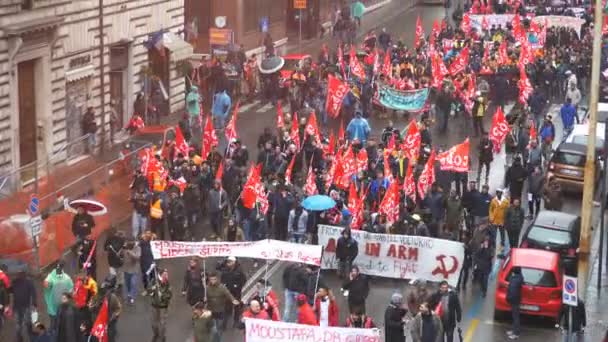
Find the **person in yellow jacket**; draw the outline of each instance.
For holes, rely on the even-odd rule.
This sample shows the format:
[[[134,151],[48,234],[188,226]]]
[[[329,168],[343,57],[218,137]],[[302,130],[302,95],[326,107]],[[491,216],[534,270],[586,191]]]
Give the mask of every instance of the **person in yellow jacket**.
[[[154,192],[152,199],[150,203],[150,225],[152,232],[158,236],[163,241],[165,236],[165,231],[167,223],[166,217],[168,206],[165,198],[164,193],[158,192]]]
[[[492,244],[496,242],[496,230],[500,232],[501,247],[505,248],[504,247],[505,238],[504,227],[505,214],[510,204],[509,198],[503,195],[503,189],[496,189],[496,195],[490,203],[489,210],[490,236]]]

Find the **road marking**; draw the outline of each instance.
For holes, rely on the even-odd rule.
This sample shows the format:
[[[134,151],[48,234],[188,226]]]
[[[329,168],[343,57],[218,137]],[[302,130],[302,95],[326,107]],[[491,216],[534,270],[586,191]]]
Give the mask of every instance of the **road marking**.
[[[466,331],[464,338],[464,342],[468,342],[472,341],[473,335],[478,326],[479,322],[479,320],[477,319],[473,319],[470,324],[467,330]]]
[[[268,111],[274,106],[270,102],[259,108],[254,112],[258,113],[264,113]]]
[[[247,104],[241,105],[240,104],[238,113],[243,113],[249,111],[249,109],[250,109],[258,105],[261,102],[258,100],[256,100],[252,102]]]

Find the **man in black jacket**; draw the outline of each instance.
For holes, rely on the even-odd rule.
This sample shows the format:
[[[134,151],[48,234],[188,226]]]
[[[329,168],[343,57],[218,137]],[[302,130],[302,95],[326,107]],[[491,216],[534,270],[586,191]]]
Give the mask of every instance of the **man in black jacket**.
[[[441,317],[442,325],[444,330],[445,342],[453,342],[454,329],[457,323],[460,323],[462,316],[462,311],[459,299],[456,293],[450,290],[447,281],[442,281],[440,284],[440,289],[430,298],[435,311],[440,304],[441,306]]]
[[[403,307],[402,302],[403,298],[401,294],[397,293],[394,293],[391,298],[389,305],[385,312],[385,342],[405,342],[404,334],[405,322],[406,324],[405,317],[407,310]]]
[[[123,232],[114,227],[112,229],[113,231],[106,241],[103,249],[107,252],[107,257],[109,268],[109,273],[117,278],[120,287],[122,284],[123,275],[118,273],[123,271],[119,270],[123,266],[124,262],[123,248],[126,241]]]
[[[485,165],[485,183],[488,184],[490,169],[490,165],[493,160],[493,143],[489,138],[487,133],[484,133],[482,138],[478,147],[479,157],[479,161],[477,173],[477,183],[480,183],[482,170]]]
[[[369,286],[369,278],[365,275],[361,274],[358,266],[352,266],[349,276],[349,280],[344,283],[342,287],[348,299],[349,312],[351,313],[359,312],[365,314],[366,312],[366,304],[365,302],[369,294],[370,287]]]
[[[72,231],[78,242],[79,241],[84,239],[91,234],[92,229],[96,226],[92,216],[82,207],[77,208],[77,214],[74,216],[72,224]]]
[[[20,342],[23,341],[23,328],[26,327],[26,333],[31,340],[33,334],[30,316],[31,312],[32,311],[36,310],[37,304],[36,290],[33,281],[27,275],[26,271],[23,270],[18,273],[16,278],[13,280],[11,289],[13,294],[13,311],[15,316],[16,326],[16,341]]]
[[[296,263],[291,263],[285,270],[283,274],[283,283],[285,290],[284,294],[285,298],[285,306],[282,321],[287,322],[295,323],[297,319],[297,304],[296,299],[299,294],[305,294],[307,282],[304,266]]]
[[[488,278],[492,268],[493,251],[490,247],[490,239],[488,235],[486,235],[484,240],[482,243],[480,248],[475,252],[474,261],[474,272],[476,279],[478,279],[481,285],[482,297],[485,298],[486,296],[488,284]]]
[[[508,338],[514,340],[519,338],[520,332],[520,306],[522,294],[522,288],[524,281],[524,279],[521,273],[521,268],[516,266],[512,268],[511,274],[508,285],[507,291],[507,295],[506,300],[511,305],[512,319],[512,330],[507,331]]]
[[[336,247],[336,258],[338,261],[338,276],[341,278],[345,278],[352,268],[352,263],[358,254],[358,246],[357,241],[352,238],[350,228],[345,228],[342,232],[342,236],[338,239]]]
[[[242,296],[242,289],[247,280],[245,273],[242,270],[239,263],[237,262],[236,258],[231,256],[226,259],[224,263],[220,264],[217,268],[221,273],[221,283],[227,288],[234,298],[240,301]],[[241,305],[233,305],[229,302],[226,306],[226,316],[223,321],[223,328],[225,331],[228,319],[227,316],[233,313],[233,327],[238,327],[240,322],[241,317],[240,313],[241,309]]]

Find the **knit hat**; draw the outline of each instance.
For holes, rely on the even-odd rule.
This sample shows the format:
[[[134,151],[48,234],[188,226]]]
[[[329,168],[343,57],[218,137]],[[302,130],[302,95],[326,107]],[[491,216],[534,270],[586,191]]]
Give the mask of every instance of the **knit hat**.
[[[399,305],[402,303],[402,299],[403,299],[402,295],[399,293],[394,293],[391,297],[390,303],[392,304]]]

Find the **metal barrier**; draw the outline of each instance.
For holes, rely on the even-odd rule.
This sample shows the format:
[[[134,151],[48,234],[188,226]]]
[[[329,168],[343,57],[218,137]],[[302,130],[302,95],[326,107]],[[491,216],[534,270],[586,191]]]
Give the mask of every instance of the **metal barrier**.
[[[129,202],[128,188],[132,180],[133,162],[142,150],[152,145],[145,145],[125,155],[118,157],[107,163],[93,162],[90,157],[74,164],[57,166],[53,172],[39,179],[39,187],[40,211],[43,221],[40,235],[38,237],[38,261],[33,252],[33,241],[29,224],[29,215],[25,212],[33,190],[16,192],[0,200],[0,233],[0,254],[4,258],[17,259],[27,262],[33,269],[42,268],[53,263],[62,257],[65,251],[75,244],[75,239],[70,228],[74,214],[64,210],[64,200],[87,198],[96,200],[104,204],[109,211],[106,215],[95,217],[95,225],[91,237],[95,239],[106,230],[125,221],[132,214],[132,206]]]

